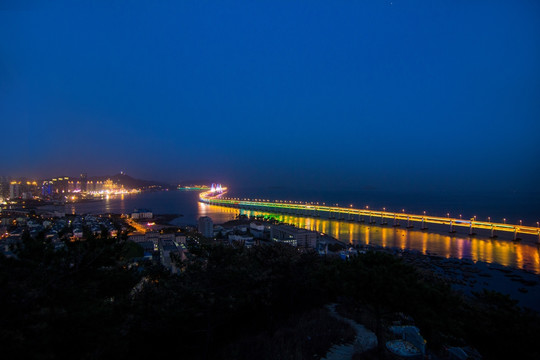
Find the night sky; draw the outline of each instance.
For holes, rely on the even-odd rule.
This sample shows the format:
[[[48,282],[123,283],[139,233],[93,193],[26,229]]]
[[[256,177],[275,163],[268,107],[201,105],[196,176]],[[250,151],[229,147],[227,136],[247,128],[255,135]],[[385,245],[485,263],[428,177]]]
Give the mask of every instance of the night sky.
[[[139,178],[176,182],[191,179],[209,179],[235,185],[285,186],[312,188],[361,188],[365,189],[538,191],[540,171],[540,1],[526,1],[282,1],[256,2],[200,1],[106,1],[77,6],[70,3],[49,5],[1,0],[0,5],[0,117],[2,140],[0,174],[13,176],[104,175],[122,171]]]

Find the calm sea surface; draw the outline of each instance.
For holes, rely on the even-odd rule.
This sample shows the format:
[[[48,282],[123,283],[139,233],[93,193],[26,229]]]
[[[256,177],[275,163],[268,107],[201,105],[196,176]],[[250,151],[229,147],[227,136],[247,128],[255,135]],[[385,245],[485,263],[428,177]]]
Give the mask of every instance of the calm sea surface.
[[[371,225],[353,222],[277,214],[273,214],[278,220],[328,234],[342,241],[353,243],[368,244],[416,250],[423,253],[500,264],[524,269],[540,274],[540,248],[536,243],[537,237],[525,237],[519,242],[510,241],[511,235],[499,234],[499,239],[489,239],[489,233],[480,233],[471,239],[467,234],[467,229],[460,229],[454,234],[449,234],[446,227],[432,227],[426,231],[389,226]],[[428,194],[398,194],[375,192],[337,192],[295,191],[284,189],[241,189],[231,191],[228,195],[233,197],[325,202],[329,204],[352,205],[363,208],[367,205],[372,209],[381,209],[385,206],[388,211],[399,211],[403,209],[411,213],[421,213],[425,210],[428,214],[444,216],[448,213],[456,217],[461,213],[465,219],[475,215],[480,219],[486,219],[489,215],[493,221],[501,221],[504,217],[509,222],[517,223],[522,219],[524,224],[534,226],[540,219],[540,194],[499,193],[489,194],[452,194],[448,193]],[[199,216],[211,216],[215,223],[221,223],[235,218],[238,214],[257,215],[262,213],[209,205],[198,203],[198,192],[168,191],[166,192],[152,192],[113,198],[107,200],[66,205],[66,211],[73,213],[128,213],[137,208],[147,208],[158,214],[183,214],[174,222],[179,225],[195,224]]]

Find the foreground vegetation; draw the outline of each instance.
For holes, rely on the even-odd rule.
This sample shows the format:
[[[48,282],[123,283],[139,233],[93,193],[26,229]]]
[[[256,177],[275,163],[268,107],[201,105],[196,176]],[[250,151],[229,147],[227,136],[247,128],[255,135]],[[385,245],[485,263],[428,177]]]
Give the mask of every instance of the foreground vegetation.
[[[419,274],[414,268],[387,254],[370,251],[348,261],[321,257],[314,253],[301,253],[290,246],[277,244],[246,249],[238,249],[212,244],[192,244],[190,257],[182,275],[171,275],[161,267],[148,263],[134,264],[130,257],[137,253],[130,242],[104,237],[90,237],[87,241],[67,243],[65,249],[54,251],[52,245],[41,239],[34,240],[26,235],[23,246],[17,250],[18,259],[0,257],[0,306],[4,310],[0,322],[0,347],[12,358],[31,359],[78,358],[143,358],[175,354],[182,358],[242,359],[303,359],[323,356],[332,344],[349,341],[355,336],[351,328],[328,315],[323,306],[328,303],[338,301],[348,316],[367,321],[366,325],[383,339],[386,325],[400,312],[412,318],[420,329],[432,351],[441,351],[445,345],[472,345],[486,358],[540,358],[534,342],[540,331],[538,315],[522,310],[510,299],[497,293],[485,292],[472,299],[466,299],[452,292],[449,286]],[[384,356],[380,348],[375,356]]]

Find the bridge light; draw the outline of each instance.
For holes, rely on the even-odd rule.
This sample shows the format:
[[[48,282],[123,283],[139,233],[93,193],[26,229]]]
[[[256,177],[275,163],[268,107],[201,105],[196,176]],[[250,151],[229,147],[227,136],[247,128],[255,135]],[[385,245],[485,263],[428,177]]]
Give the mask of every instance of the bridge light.
[[[522,226],[522,220],[518,220],[520,221],[520,226]]]
[[[491,222],[491,219],[488,215],[488,222]]]
[[[462,214],[459,215],[460,219],[462,219]]]
[[[506,218],[503,218],[503,223],[506,224]]]
[[[448,219],[450,214],[448,213],[447,213],[447,214]]]

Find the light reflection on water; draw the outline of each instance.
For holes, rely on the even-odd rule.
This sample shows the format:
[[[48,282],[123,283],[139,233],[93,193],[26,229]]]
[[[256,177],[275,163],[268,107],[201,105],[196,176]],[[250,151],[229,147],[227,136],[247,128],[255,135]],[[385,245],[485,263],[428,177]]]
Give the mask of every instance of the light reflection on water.
[[[280,221],[327,234],[342,241],[353,244],[364,244],[417,250],[424,254],[433,254],[449,258],[449,257],[494,263],[526,269],[540,275],[540,249],[537,244],[526,242],[514,242],[507,240],[500,240],[477,236],[471,238],[465,234],[457,234],[447,235],[439,233],[399,227],[373,225],[355,222],[332,220],[321,218],[313,218],[281,214],[271,214],[275,218]],[[235,218],[239,214],[244,214],[248,216],[265,215],[270,214],[256,211],[243,210],[199,203],[199,216],[207,215],[214,219],[214,223],[221,223]]]
[[[332,220],[328,219],[278,214],[272,214],[277,220],[327,234],[344,242],[355,244],[365,244],[416,250],[424,254],[434,254],[440,256],[502,264],[528,270],[540,274],[540,251],[533,239],[516,243],[509,240],[490,239],[488,234],[480,234],[473,238],[459,233],[448,235],[445,227],[438,232],[422,231],[416,228],[410,229],[399,227],[371,225],[366,223]],[[195,224],[198,216],[210,216],[216,225],[234,219],[240,213],[249,215],[268,215],[263,213],[205,204],[198,202],[198,193],[164,192],[155,193],[143,193],[136,196],[114,197],[96,202],[80,203],[67,205],[66,213],[101,213],[105,212],[128,213],[135,208],[149,208],[160,214],[170,213],[183,214],[178,224]]]

